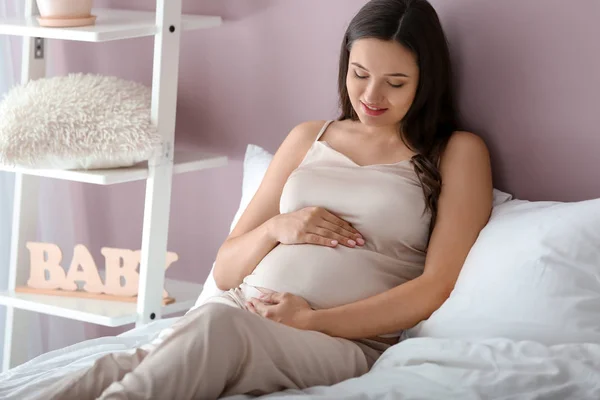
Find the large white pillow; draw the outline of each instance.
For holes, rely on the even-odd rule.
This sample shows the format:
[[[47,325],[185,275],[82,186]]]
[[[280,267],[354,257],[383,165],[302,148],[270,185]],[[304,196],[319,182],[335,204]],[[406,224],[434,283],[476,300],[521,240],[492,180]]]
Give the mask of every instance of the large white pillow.
[[[230,226],[230,232],[232,231],[258,189],[262,181],[267,169],[271,162],[273,155],[257,145],[251,144],[247,146],[243,166],[243,171],[242,194],[240,203],[237,211]],[[204,284],[203,289],[192,310],[205,302],[209,298],[224,293],[216,285],[213,275],[214,267],[214,263]]]
[[[600,342],[600,199],[572,203],[511,201],[494,208],[490,221],[480,234],[466,260],[454,290],[447,301],[427,320],[405,332],[405,337],[428,337],[472,339],[503,337],[518,341],[524,340],[541,342],[547,345],[576,342]]]
[[[160,146],[162,141],[150,119],[151,89],[142,84],[113,77],[88,74],[71,74],[64,76],[38,79],[13,87],[0,103],[0,164],[36,168],[65,169],[94,169],[126,167],[149,159]]]

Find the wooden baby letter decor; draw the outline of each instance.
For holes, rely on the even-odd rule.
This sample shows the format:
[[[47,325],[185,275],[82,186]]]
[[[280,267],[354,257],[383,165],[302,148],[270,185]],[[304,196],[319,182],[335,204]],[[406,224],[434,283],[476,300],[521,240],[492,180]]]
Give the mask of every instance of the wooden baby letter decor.
[[[30,274],[26,286],[17,287],[15,291],[32,293],[82,297],[118,301],[136,302],[139,284],[139,274],[137,270],[140,263],[141,251],[103,247],[100,251],[105,260],[105,274],[103,282],[92,256],[86,247],[80,244],[75,246],[71,262],[67,272],[61,265],[63,255],[61,249],[55,244],[49,243],[27,242],[26,246],[30,255]],[[169,268],[179,258],[176,253],[168,252],[165,269]],[[163,304],[168,304],[176,301],[163,289]],[[81,288],[78,283],[82,283]]]

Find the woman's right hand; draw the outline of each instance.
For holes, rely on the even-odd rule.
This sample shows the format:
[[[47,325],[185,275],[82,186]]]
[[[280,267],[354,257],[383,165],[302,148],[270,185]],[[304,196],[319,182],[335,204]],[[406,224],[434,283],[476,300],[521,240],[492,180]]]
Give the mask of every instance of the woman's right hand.
[[[279,242],[286,245],[299,244],[313,244],[331,247],[335,247],[339,244],[344,245],[351,248],[364,245],[364,238],[352,225],[323,208],[317,207],[308,207],[297,211],[289,213],[277,215],[270,220],[270,226],[269,230],[275,239]]]

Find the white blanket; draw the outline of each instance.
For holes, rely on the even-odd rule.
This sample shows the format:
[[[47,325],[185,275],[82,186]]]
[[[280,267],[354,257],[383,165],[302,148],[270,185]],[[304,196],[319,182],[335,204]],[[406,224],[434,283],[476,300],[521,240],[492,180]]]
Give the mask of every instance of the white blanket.
[[[119,336],[98,338],[86,341],[41,355],[26,363],[0,374],[0,400],[29,400],[33,395],[57,380],[80,369],[91,366],[95,360],[108,353],[130,350],[151,342],[161,330],[170,326],[177,318],[159,320],[140,328],[133,329]]]
[[[600,344],[572,344],[548,347],[534,342],[514,342],[502,339],[492,339],[476,342],[426,338],[407,339],[385,352],[367,375],[329,387],[315,387],[301,391],[291,390],[262,397],[270,399],[282,398],[289,399],[297,397],[327,400],[352,399],[462,399],[557,399],[600,400]],[[170,325],[175,319],[164,319],[142,328],[135,329],[119,336],[90,340],[70,347],[45,354],[0,376],[0,399],[13,400],[26,400],[39,390],[55,380],[78,369],[91,365],[95,359],[109,352],[128,350],[149,342],[164,328]],[[250,396],[232,396],[230,400],[249,400]]]
[[[299,391],[288,391],[264,397],[269,399],[278,398],[292,399],[298,397],[324,400],[345,399],[349,400],[368,399],[388,399],[392,400],[417,399],[445,400],[452,399],[468,400],[473,399],[507,399],[600,400],[600,344],[574,344],[549,347],[531,342],[514,342],[502,339],[487,340],[474,343],[452,340],[424,338],[409,339],[394,346],[384,353],[369,373],[359,378],[349,380],[330,387],[317,387]],[[248,398],[244,396],[234,396],[228,400],[240,400]]]

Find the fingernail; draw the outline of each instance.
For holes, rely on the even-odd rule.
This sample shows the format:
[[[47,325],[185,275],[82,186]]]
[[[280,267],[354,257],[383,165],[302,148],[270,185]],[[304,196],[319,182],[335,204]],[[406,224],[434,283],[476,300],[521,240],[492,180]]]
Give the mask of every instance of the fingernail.
[[[335,246],[338,244],[338,241],[336,240],[332,240],[331,243],[334,247]]]
[[[362,246],[362,245],[366,244],[365,243],[364,239],[360,238],[358,238],[357,241],[358,244]]]
[[[351,246],[355,246],[356,244],[357,243],[353,240],[348,240],[348,244]]]

